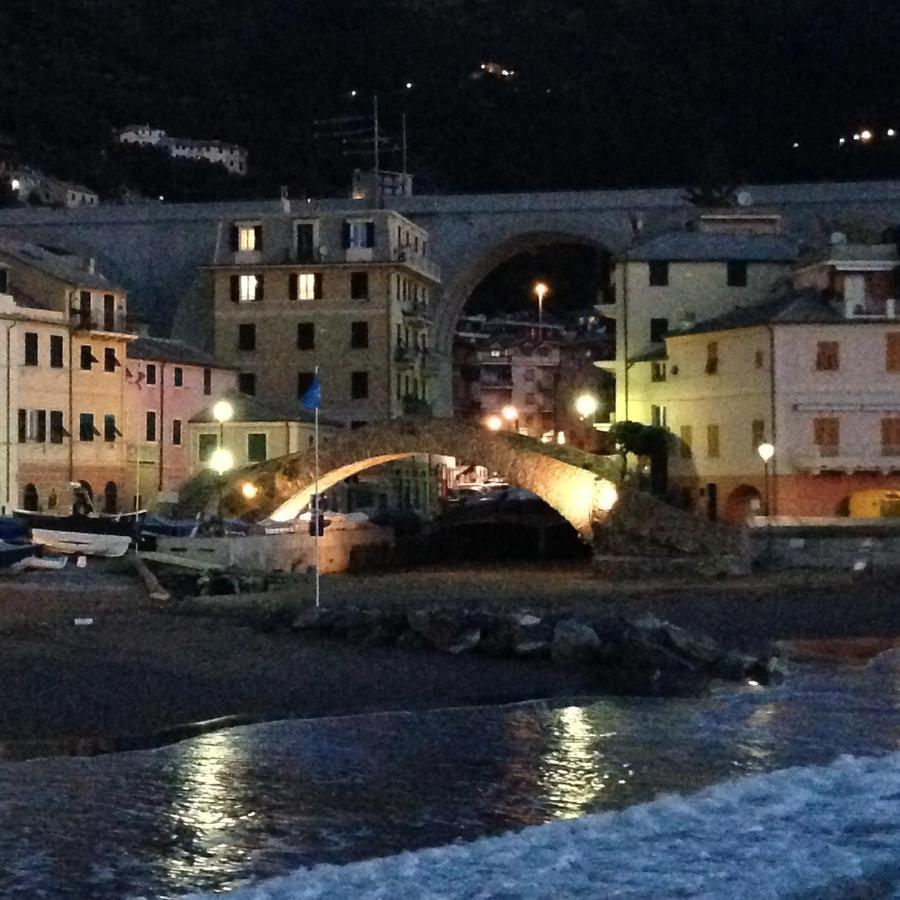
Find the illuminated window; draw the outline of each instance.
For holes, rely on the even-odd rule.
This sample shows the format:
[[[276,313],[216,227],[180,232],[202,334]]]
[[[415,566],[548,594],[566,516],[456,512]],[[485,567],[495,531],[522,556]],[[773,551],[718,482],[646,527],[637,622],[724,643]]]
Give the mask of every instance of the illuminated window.
[[[296,299],[303,300],[310,300],[317,299],[319,295],[316,289],[317,275],[314,273],[297,273]]]
[[[241,275],[239,278],[239,289],[240,287],[239,299],[243,302],[256,300],[258,280],[256,275]]]
[[[258,249],[257,238],[257,227],[247,226],[240,226],[238,229],[238,247],[239,251],[254,251]]]

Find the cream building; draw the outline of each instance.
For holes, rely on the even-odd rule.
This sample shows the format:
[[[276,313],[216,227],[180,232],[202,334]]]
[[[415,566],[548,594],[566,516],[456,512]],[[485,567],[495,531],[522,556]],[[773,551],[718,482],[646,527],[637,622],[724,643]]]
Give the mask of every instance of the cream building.
[[[436,372],[430,356],[430,293],[440,278],[428,255],[428,232],[398,214],[379,210],[305,216],[299,212],[222,223],[214,264],[209,269],[213,280],[216,358],[237,370],[240,391],[283,409],[296,407],[319,367],[322,390],[322,414],[351,427],[428,408]]]
[[[614,361],[596,363],[616,375],[616,419],[650,422],[650,410],[633,381],[633,364],[662,349],[665,335],[726,312],[736,306],[764,302],[775,285],[789,276],[800,255],[800,244],[795,238],[782,233],[780,216],[737,209],[702,214],[683,229],[654,235],[641,235],[626,256],[617,262],[612,274],[613,291],[598,308],[603,315],[616,319],[616,353]]]
[[[762,304],[739,308],[668,337],[665,351],[635,366],[634,388],[655,423],[667,426],[673,436],[669,470],[671,487],[678,500],[711,516],[740,521],[749,510],[765,508],[766,488],[763,463],[756,450],[761,442],[772,442],[777,450],[770,465],[769,509],[772,514],[826,516],[847,514],[851,496],[858,491],[900,489],[900,320],[895,300],[894,274],[898,261],[894,246],[863,247],[841,244],[825,260],[797,272],[798,281],[809,286],[784,291]]]
[[[97,271],[91,262],[57,248],[3,239],[0,243],[0,258],[5,369],[6,376],[4,412],[4,504],[8,508],[66,508],[70,502],[70,482],[84,481],[107,508],[118,507],[118,494],[125,479],[125,445],[122,439],[125,416],[123,365],[130,336],[126,330],[126,294]]]
[[[233,174],[243,175],[247,174],[248,154],[246,149],[238,145],[216,140],[201,140],[186,138],[170,137],[164,130],[152,127],[148,124],[141,125],[131,124],[118,130],[117,135],[120,144],[157,147],[169,153],[172,157],[196,160],[203,160],[222,166]]]

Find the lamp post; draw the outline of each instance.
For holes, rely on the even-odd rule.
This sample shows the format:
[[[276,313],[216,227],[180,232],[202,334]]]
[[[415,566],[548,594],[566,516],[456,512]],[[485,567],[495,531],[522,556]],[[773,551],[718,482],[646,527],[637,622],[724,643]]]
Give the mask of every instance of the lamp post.
[[[220,400],[214,404],[212,412],[214,418],[219,424],[219,431],[218,448],[224,447],[224,423],[231,420],[234,414],[234,409],[231,403],[226,400]]]
[[[768,442],[764,442],[758,446],[757,451],[764,465],[764,515],[768,518],[770,514],[769,472],[769,463],[774,455],[775,451],[774,445]]]
[[[214,450],[209,459],[209,467],[219,476],[218,487],[216,511],[217,516],[221,519],[221,504],[224,484],[223,475],[234,467],[234,458],[231,452],[220,445]]]
[[[543,340],[543,328],[542,324],[543,314],[543,300],[547,293],[549,293],[549,288],[547,284],[543,282],[538,282],[534,285],[533,290],[538,299],[539,319],[539,340]]]
[[[510,424],[518,434],[519,429],[518,410],[514,405],[509,404],[503,407],[501,414],[504,420]]]

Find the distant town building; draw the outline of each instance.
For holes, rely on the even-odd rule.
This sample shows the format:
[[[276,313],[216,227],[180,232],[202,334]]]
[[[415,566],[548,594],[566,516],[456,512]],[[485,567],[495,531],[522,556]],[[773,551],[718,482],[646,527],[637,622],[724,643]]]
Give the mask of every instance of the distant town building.
[[[763,512],[766,495],[763,463],[756,449],[765,441],[776,446],[770,466],[769,510],[773,515],[830,516],[846,514],[852,497],[859,492],[900,490],[900,314],[897,304],[897,250],[893,245],[855,246],[841,242],[832,246],[830,254],[797,270],[794,285],[784,285],[761,303],[737,307],[721,315],[668,334],[664,345],[633,366],[634,408],[650,408],[650,421],[667,427],[673,435],[669,469],[671,492],[678,501],[711,517],[740,522],[751,512]]]
[[[298,404],[319,369],[322,389],[322,414],[352,427],[408,413],[428,412],[437,370],[430,353],[431,291],[439,282],[439,271],[428,255],[428,232],[399,214],[380,210],[359,210],[318,215],[313,207],[304,207],[295,214],[285,212],[223,223],[212,266],[207,267],[212,280],[216,358],[238,370],[238,388],[245,394],[278,406]]]
[[[69,208],[100,205],[99,195],[93,190],[82,185],[65,181],[45,174],[37,169],[26,167],[7,168],[1,174],[16,194],[20,202]]]
[[[205,160],[211,163],[222,166],[232,174],[243,175],[247,174],[248,154],[246,149],[238,145],[216,140],[201,140],[169,136],[164,130],[145,125],[127,125],[116,132],[117,139],[120,144],[156,147],[177,159]]]

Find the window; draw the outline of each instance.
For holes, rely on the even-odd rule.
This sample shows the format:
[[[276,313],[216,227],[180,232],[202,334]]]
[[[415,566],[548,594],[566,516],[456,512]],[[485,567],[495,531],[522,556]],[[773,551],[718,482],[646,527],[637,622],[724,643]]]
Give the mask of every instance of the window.
[[[256,392],[256,377],[255,373],[241,372],[238,376],[238,388],[241,393],[251,396],[255,396]]]
[[[262,250],[262,228],[258,225],[239,225],[234,227],[232,234],[232,249],[237,252],[259,251]]]
[[[651,405],[650,411],[651,413],[651,425],[665,428],[667,423],[667,414],[666,407],[657,405]]]
[[[649,286],[667,286],[669,282],[669,261],[650,261],[648,266],[649,270]]]
[[[43,443],[47,441],[47,415],[45,410],[32,410],[18,409],[18,443],[24,443],[29,441]]]
[[[149,442],[155,442],[157,439],[157,413],[154,411],[146,411],[145,430],[145,440]]]
[[[726,277],[728,286],[743,287],[747,285],[747,261],[727,261],[727,272]]]
[[[58,410],[51,410],[49,415],[50,435],[50,443],[61,444],[66,433],[64,427],[63,412]]]
[[[718,353],[718,346],[717,342],[709,342],[707,345],[707,358],[705,368],[705,372],[708,374],[717,374],[719,362]]]
[[[94,416],[90,413],[81,413],[79,417],[79,437],[80,441],[88,442],[93,441],[95,433],[98,433],[94,427]]]
[[[90,345],[81,345],[80,350],[80,368],[83,370],[91,370],[94,364],[99,362],[93,355]]]
[[[524,380],[526,381],[533,382],[535,379],[535,372],[534,368],[526,368],[524,372]]]
[[[179,447],[182,443],[182,420],[178,419],[173,419],[172,424],[172,444]]]
[[[238,325],[238,349],[242,351],[254,351],[256,348],[256,325],[252,323],[243,323]]]
[[[650,323],[650,342],[657,343],[663,342],[668,329],[668,318],[651,318]]]
[[[59,335],[50,335],[50,366],[54,368],[62,368],[64,364],[63,361],[64,346],[63,337]]]
[[[836,341],[821,341],[817,343],[816,368],[817,371],[835,371],[839,370],[839,343]]]
[[[351,373],[351,399],[367,399],[369,395],[368,371],[356,371]]]
[[[296,248],[297,260],[300,262],[306,262],[313,261],[315,253],[314,236],[314,227],[313,223],[298,223],[296,226]]]
[[[24,364],[27,366],[37,366],[39,361],[38,356],[38,334],[33,332],[26,332],[24,335]]]
[[[157,368],[155,364],[146,364],[146,385],[155,385],[157,382]]]
[[[351,430],[361,429],[367,425],[367,421],[363,420],[352,420],[350,424]]]
[[[302,399],[312,385],[315,376],[314,372],[302,371],[298,373],[297,387],[298,393],[298,398]]]
[[[323,273],[292,273],[289,277],[289,300],[310,300],[323,299]]]
[[[201,433],[198,437],[198,455],[199,461],[203,464],[207,464],[218,445],[218,435],[214,433]]]
[[[754,359],[755,369],[762,369],[764,365],[764,352],[761,350],[756,350],[755,353]]]
[[[212,392],[212,372],[210,368],[204,368],[203,373],[203,392],[205,396],[210,396]]]
[[[651,382],[666,382],[666,364],[663,362],[651,362]]]
[[[7,294],[9,286],[8,270],[4,268],[0,268],[0,293]]]
[[[116,426],[116,419],[115,415],[104,415],[104,441],[109,442],[114,442],[118,433]]]
[[[183,387],[183,367],[174,367],[173,378],[173,382],[175,387]]]
[[[364,321],[351,322],[350,345],[352,349],[366,349],[369,345],[369,339],[368,322]]]
[[[231,298],[232,302],[240,302],[261,301],[264,297],[264,279],[263,275],[248,274],[244,275],[235,275],[231,276]]]
[[[838,418],[830,417],[826,418],[815,418],[813,423],[814,427],[814,442],[818,447],[820,456],[837,456],[839,451],[840,435],[840,423]]]
[[[881,419],[882,449],[882,455],[887,456],[900,456],[900,417],[891,417]]]
[[[534,407],[536,404],[536,397],[535,393],[526,393],[524,396],[524,405],[527,407]]]
[[[752,448],[755,452],[759,446],[765,442],[765,420],[753,420],[751,424],[751,436]]]
[[[249,462],[264,462],[267,458],[267,435],[264,433],[251,433],[247,435],[247,457]]]
[[[719,458],[720,452],[720,437],[719,426],[716,424],[709,424],[707,427],[707,457],[713,459]]]
[[[84,328],[88,328],[92,327],[91,317],[92,309],[91,295],[89,291],[81,291],[79,298],[79,306],[78,310],[79,320],[79,327]]]
[[[304,350],[312,350],[315,346],[315,324],[311,322],[302,322],[297,324],[297,349]]]
[[[368,221],[349,221],[344,223],[344,248],[369,248],[374,247],[375,241],[374,226],[374,222]]]
[[[24,443],[27,441],[28,433],[28,411],[21,408],[18,411],[18,443]]]
[[[369,281],[367,272],[352,272],[350,278],[350,287],[351,299],[357,299],[364,300],[369,298]]]
[[[111,294],[104,294],[104,331],[115,331],[115,297]]]
[[[118,359],[117,360],[115,349],[107,347],[109,348],[104,348],[104,372],[115,372],[116,368],[120,366]]]
[[[886,370],[892,372],[900,372],[900,332],[894,332],[886,335]]]
[[[692,426],[688,425],[683,425],[680,429],[681,451],[681,457],[686,459],[692,457]]]

